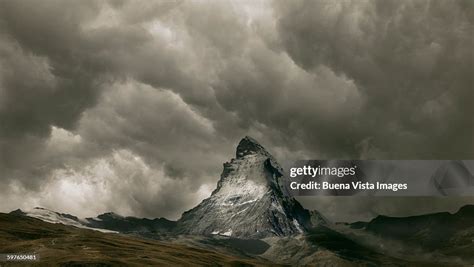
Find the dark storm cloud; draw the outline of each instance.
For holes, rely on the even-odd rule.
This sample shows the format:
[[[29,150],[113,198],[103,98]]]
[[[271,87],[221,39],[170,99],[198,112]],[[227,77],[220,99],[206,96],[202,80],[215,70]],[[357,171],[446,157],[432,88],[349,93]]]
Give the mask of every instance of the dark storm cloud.
[[[142,2],[137,5],[125,2],[112,5],[101,1],[75,3],[45,2],[34,5],[29,1],[1,2],[1,42],[2,46],[1,107],[2,178],[7,186],[3,187],[2,196],[14,199],[14,194],[28,192],[32,200],[23,199],[23,206],[33,203],[48,204],[66,210],[91,215],[98,210],[112,209],[143,216],[177,216],[207,194],[213,188],[206,188],[205,194],[199,192],[205,182],[215,182],[224,157],[222,153],[231,151],[236,140],[229,141],[214,132],[212,121],[202,116],[189,104],[213,109],[211,90],[204,83],[206,73],[196,64],[191,39],[185,41],[182,48],[170,45],[169,32],[178,28],[170,17],[167,25],[159,21],[148,22],[172,11],[180,2],[163,4]],[[113,154],[123,150],[129,151],[144,161],[144,165],[136,166],[136,175],[127,176],[125,170],[118,168]],[[111,175],[102,177],[104,181],[114,179],[104,191],[93,195],[87,193],[91,190],[80,182],[90,185],[97,183],[95,175],[101,177],[100,168],[93,162],[102,160],[115,168]],[[81,206],[69,203],[70,208],[60,205],[61,199],[55,192],[67,190],[72,180],[83,193],[80,198],[91,197]],[[152,179],[167,185],[167,189],[148,192],[142,178]],[[133,197],[127,201],[119,201],[125,194],[119,189],[111,187],[114,182],[124,186]],[[144,177],[141,168],[154,170],[162,176]],[[113,192],[101,205],[93,205],[95,199]],[[4,209],[20,205],[16,200],[2,203]],[[34,191],[48,193],[35,200]],[[91,210],[83,212],[87,205]]]
[[[352,1],[233,2],[221,1],[202,2],[188,1],[2,1],[0,5],[0,159],[1,179],[6,185],[1,196],[10,201],[0,204],[2,210],[41,205],[80,215],[88,215],[109,210],[140,216],[176,216],[195,204],[213,189],[224,162],[232,156],[238,139],[249,134],[261,141],[279,159],[285,162],[300,158],[472,158],[474,153],[472,111],[472,3],[468,1],[439,2],[421,1]],[[30,196],[20,200],[17,194]]]
[[[23,1],[14,2],[4,1],[0,3],[1,77],[1,92],[0,121],[2,122],[0,134],[2,159],[1,163],[3,179],[18,179],[28,186],[37,187],[38,183],[50,168],[46,164],[56,164],[52,162],[41,162],[40,158],[45,148],[44,141],[50,134],[51,124],[67,129],[71,129],[83,110],[94,105],[98,94],[97,86],[99,79],[93,65],[86,68],[78,37],[79,25],[96,15],[97,5],[92,2],[74,3],[63,6],[59,3],[49,2],[38,3],[32,7],[31,2]]]
[[[278,32],[285,50],[298,65],[311,72],[323,64],[353,80],[368,101],[356,117],[358,129],[354,129],[357,135],[370,137],[370,145],[380,150],[385,157],[423,158],[472,158],[474,153],[474,120],[465,114],[473,114],[473,36],[473,3],[469,1],[296,1],[287,2],[279,1],[275,4]]]
[[[87,59],[84,55],[79,36],[80,29],[78,25],[93,17],[96,12],[97,7],[93,2],[73,3],[67,5],[51,2],[36,3],[39,6],[32,6],[31,2],[23,1],[16,2],[8,1],[1,2],[0,24],[2,28],[2,95],[1,118],[3,126],[1,133],[3,137],[19,137],[29,133],[44,137],[49,134],[50,123],[66,128],[71,128],[82,110],[89,106],[93,105],[98,92],[94,84],[97,70],[95,66],[85,67]]]

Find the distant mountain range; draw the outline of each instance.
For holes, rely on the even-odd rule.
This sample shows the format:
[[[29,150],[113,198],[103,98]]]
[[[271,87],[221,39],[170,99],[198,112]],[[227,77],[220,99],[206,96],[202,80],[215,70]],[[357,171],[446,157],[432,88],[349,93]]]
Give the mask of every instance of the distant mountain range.
[[[214,250],[237,257],[249,258],[283,264],[311,264],[319,261],[327,266],[376,265],[438,265],[442,266],[474,264],[474,206],[464,206],[456,214],[440,213],[400,218],[383,216],[379,216],[368,222],[360,222],[349,224],[333,224],[316,211],[309,211],[303,208],[298,201],[284,193],[284,189],[281,183],[283,171],[273,156],[256,141],[248,136],[239,141],[236,151],[236,157],[229,162],[224,163],[223,171],[215,189],[210,196],[194,208],[185,212],[178,221],[171,221],[164,218],[151,219],[130,217],[125,217],[112,213],[106,213],[93,218],[82,218],[41,208],[13,211],[9,215],[19,218],[33,217],[46,222],[73,226],[78,228],[138,236],[148,239],[158,239],[169,243]]]
[[[148,233],[155,234],[166,233],[172,230],[176,226],[176,222],[161,218],[152,219],[131,217],[124,217],[111,212],[102,214],[94,218],[87,218],[81,219],[75,216],[68,214],[55,212],[41,207],[37,207],[33,209],[25,211],[19,210],[12,211],[10,214],[17,215],[22,215],[39,219],[48,222],[74,226],[80,228],[95,230],[106,232],[133,233]]]
[[[455,255],[469,253],[474,260],[474,205],[466,205],[453,214],[446,212],[415,216],[405,217],[399,217],[379,216],[367,223],[361,222],[351,224],[351,228],[360,228],[381,238],[400,241],[407,245],[419,248],[428,251],[444,251],[449,255]]]

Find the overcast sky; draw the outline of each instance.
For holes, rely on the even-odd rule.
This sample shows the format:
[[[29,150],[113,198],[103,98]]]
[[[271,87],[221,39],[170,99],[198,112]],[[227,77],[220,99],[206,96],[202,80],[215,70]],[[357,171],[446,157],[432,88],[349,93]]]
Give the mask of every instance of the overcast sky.
[[[474,2],[469,0],[451,1],[157,1],[21,1],[0,1],[0,211],[41,206],[81,216],[91,216],[107,211],[136,216],[177,218],[210,194],[219,178],[223,162],[230,160],[240,139],[247,134],[256,138],[281,162],[299,159],[349,158],[396,159],[474,159],[474,89],[473,46]],[[453,209],[473,198],[460,200],[443,200],[401,204],[390,201],[344,201],[305,199],[303,203],[341,219],[349,219],[365,214],[369,217],[379,213],[412,213],[424,208]]]

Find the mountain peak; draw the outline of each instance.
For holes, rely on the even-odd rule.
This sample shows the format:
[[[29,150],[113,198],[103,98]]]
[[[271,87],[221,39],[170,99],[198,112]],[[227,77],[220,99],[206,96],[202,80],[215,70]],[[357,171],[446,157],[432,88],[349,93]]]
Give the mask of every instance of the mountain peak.
[[[241,158],[247,155],[252,154],[258,153],[262,154],[267,155],[268,153],[263,146],[259,144],[256,140],[251,137],[247,136],[245,136],[239,143],[236,150],[236,158]]]
[[[296,200],[283,194],[279,184],[283,171],[272,155],[268,152],[253,138],[246,136],[239,142],[236,152],[236,158],[224,164],[224,168],[216,188],[212,193],[210,197],[202,201],[199,205],[183,214],[177,225],[177,232],[187,234],[210,235],[220,235],[249,238],[261,238],[273,236],[284,236],[300,234],[312,226],[311,215],[308,210],[304,209]]]

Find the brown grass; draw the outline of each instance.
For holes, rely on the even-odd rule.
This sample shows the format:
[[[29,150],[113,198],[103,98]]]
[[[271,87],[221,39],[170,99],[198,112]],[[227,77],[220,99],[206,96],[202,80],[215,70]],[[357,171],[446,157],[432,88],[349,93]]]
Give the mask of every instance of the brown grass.
[[[0,213],[0,253],[29,253],[34,252],[40,256],[40,260],[33,265],[38,266],[151,266],[191,266],[195,265],[218,266],[267,265],[272,264],[263,260],[248,258],[240,258],[214,251],[198,248],[152,240],[142,239],[120,234],[106,233],[57,224],[47,223],[34,218]],[[0,262],[0,266],[7,266],[14,265],[13,263]]]

